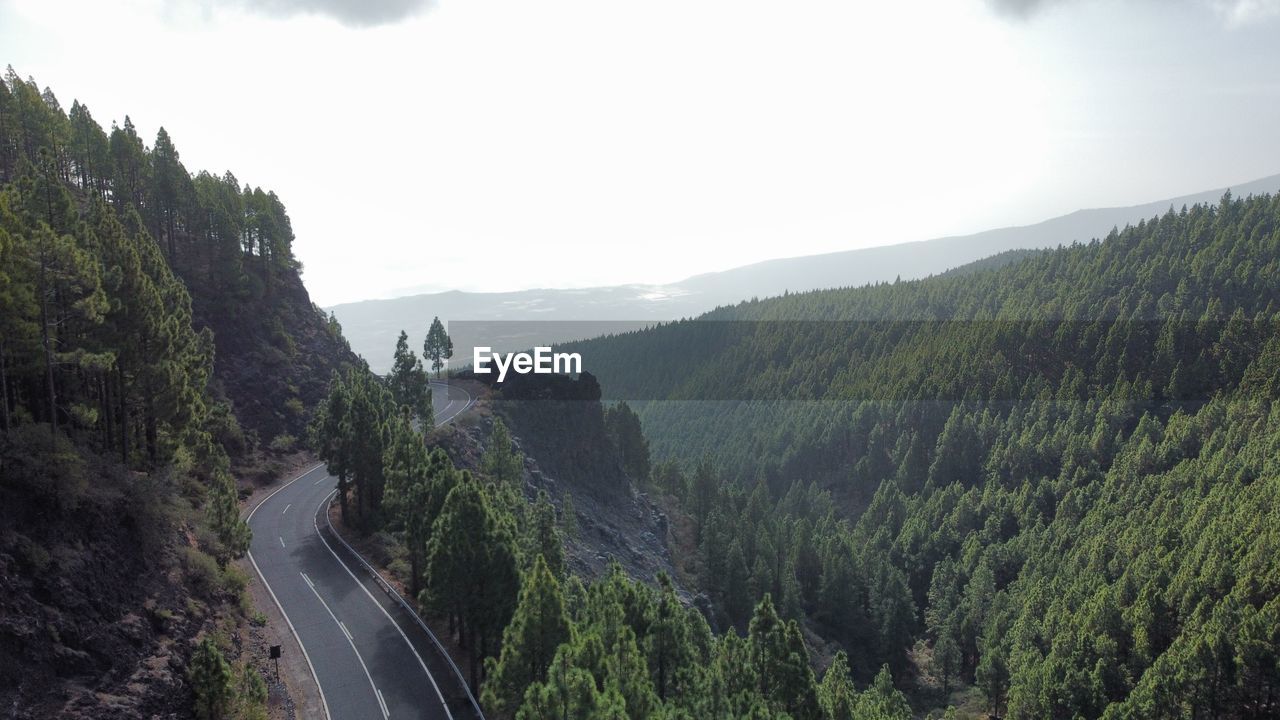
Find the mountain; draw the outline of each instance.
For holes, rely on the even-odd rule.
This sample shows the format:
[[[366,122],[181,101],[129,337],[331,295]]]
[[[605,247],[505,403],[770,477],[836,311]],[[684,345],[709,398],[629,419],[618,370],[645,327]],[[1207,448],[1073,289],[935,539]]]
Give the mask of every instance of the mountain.
[[[573,344],[608,398],[633,400],[656,459],[653,487],[678,499],[695,527],[702,583],[726,623],[755,627],[751,602],[766,595],[846,652],[854,675],[868,679],[885,663],[897,678],[918,678],[922,710],[946,707],[948,686],[974,694],[971,710],[1001,717],[1180,718],[1212,706],[1221,718],[1274,716],[1280,680],[1280,522],[1273,510],[1280,494],[1280,195],[1231,197],[1165,214],[1093,241],[1045,251],[1000,266],[875,286],[801,293],[722,308],[695,319]]]
[[[365,358],[376,372],[386,372],[398,332],[403,329],[410,333],[411,346],[418,346],[433,315],[449,321],[621,321],[674,320],[745,300],[825,288],[854,287],[878,282],[922,278],[1015,249],[1048,248],[1104,236],[1111,231],[1186,205],[1218,202],[1227,187],[1134,206],[1083,210],[1028,226],[1003,228],[967,235],[809,256],[771,260],[724,271],[702,274],[668,285],[628,285],[579,289],[541,289],[495,293],[445,292],[341,304],[331,308],[356,352]],[[1280,174],[1231,187],[1237,197],[1280,191]],[[545,341],[584,339],[598,333],[601,325],[560,326]]]
[[[11,718],[266,717],[265,637],[248,629],[253,612],[247,576],[235,561],[248,548],[249,530],[240,517],[241,479],[275,478],[286,466],[330,377],[342,368],[362,365],[301,284],[287,211],[274,193],[240,183],[233,175],[189,174],[164,128],[147,147],[128,118],[107,133],[78,101],[65,113],[53,92],[10,72],[0,85],[0,527],[0,705]]]

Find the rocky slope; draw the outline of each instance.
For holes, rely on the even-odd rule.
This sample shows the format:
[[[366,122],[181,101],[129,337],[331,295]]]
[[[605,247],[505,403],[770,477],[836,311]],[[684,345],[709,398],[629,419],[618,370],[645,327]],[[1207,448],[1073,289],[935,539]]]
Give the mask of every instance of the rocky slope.
[[[607,488],[593,485],[587,478],[567,479],[552,473],[540,461],[537,448],[520,434],[524,427],[507,418],[512,430],[512,445],[524,455],[523,493],[532,502],[540,491],[546,491],[559,516],[563,519],[566,502],[572,508],[573,518],[566,524],[575,529],[565,539],[567,565],[570,572],[588,580],[603,575],[611,562],[617,561],[631,577],[652,582],[663,572],[677,580],[677,588],[683,598],[690,599],[689,594],[680,587],[668,540],[671,525],[662,509],[623,474],[615,458],[611,462],[617,469]],[[436,438],[458,467],[476,472],[494,422],[492,398],[484,395],[469,418],[440,429]],[[610,463],[607,450],[597,452],[602,456],[589,460],[589,464]]]

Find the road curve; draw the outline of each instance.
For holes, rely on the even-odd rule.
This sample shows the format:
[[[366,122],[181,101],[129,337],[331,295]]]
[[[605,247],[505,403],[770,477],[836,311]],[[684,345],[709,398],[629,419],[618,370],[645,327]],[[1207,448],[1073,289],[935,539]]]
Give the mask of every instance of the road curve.
[[[294,634],[319,687],[322,704],[329,720],[473,720],[477,716],[461,678],[415,619],[366,572],[362,560],[333,535],[324,512],[338,484],[321,463],[287,483],[254,507],[246,520],[254,533],[248,558]],[[433,403],[437,424],[446,424],[474,402],[463,389],[432,381]]]

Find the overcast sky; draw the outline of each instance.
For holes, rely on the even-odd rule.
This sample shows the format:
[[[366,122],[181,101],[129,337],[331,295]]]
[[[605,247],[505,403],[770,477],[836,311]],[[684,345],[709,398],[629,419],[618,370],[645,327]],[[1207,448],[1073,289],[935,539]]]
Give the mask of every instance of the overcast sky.
[[[129,114],[148,140],[164,124],[190,170],[232,171],[243,181],[277,191],[290,210],[308,288],[321,304],[439,289],[497,290],[663,282],[765,259],[871,246],[1031,222],[1083,207],[1132,204],[1280,174],[1280,0],[952,0],[928,1],[579,0],[0,0],[0,61],[54,89],[65,109],[78,98],[105,124]]]

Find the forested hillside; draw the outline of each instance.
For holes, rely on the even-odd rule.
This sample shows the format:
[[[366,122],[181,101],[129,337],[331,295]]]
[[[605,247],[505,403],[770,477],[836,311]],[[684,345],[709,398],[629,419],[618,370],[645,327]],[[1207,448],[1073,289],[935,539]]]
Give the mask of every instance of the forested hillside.
[[[655,587],[630,579],[616,562],[590,584],[572,573],[565,556],[563,535],[577,533],[577,517],[563,493],[554,504],[545,487],[530,499],[525,492],[525,461],[500,417],[495,418],[474,471],[457,469],[446,450],[450,429],[419,434],[411,419],[411,407],[367,372],[351,371],[335,380],[313,423],[313,442],[338,478],[342,521],[388,547],[398,574],[424,613],[437,619],[440,631],[466,655],[460,662],[488,717],[528,720],[647,720],[654,718],[725,720],[910,720],[911,710],[885,667],[865,690],[856,687],[844,654],[838,655],[819,683],[810,664],[804,632],[795,620],[784,618],[767,597],[756,606],[745,635],[716,633],[699,610],[683,605],[669,576],[658,574]],[[637,419],[622,407],[601,411],[596,383],[586,376],[506,384],[500,412],[544,435],[535,445],[589,470],[616,463],[599,493],[603,504],[609,495],[633,492],[622,471],[642,477],[648,471],[648,457]],[[550,427],[571,436],[556,449]],[[582,471],[571,483],[591,481]]]
[[[976,685],[989,712],[1021,718],[1271,717],[1280,712],[1280,523],[1273,509],[1280,499],[1280,197],[1232,198],[1175,211],[1095,241],[1038,254],[1002,267],[854,289],[799,294],[722,309],[697,320],[574,345],[608,397],[682,402],[634,402],[658,458],[652,482],[678,497],[696,524],[706,584],[727,622],[746,627],[754,600],[770,592],[784,617],[798,618],[847,649],[854,677],[867,681],[884,662],[900,681],[915,677],[918,702],[941,707],[956,684]]]
[[[65,113],[53,93],[10,72],[0,86],[0,522],[0,703],[12,717],[189,715],[192,702],[254,718],[266,691],[252,673],[222,659],[248,610],[244,576],[228,561],[243,554],[248,542],[232,470],[253,465],[260,449],[289,450],[329,377],[341,364],[356,362],[338,331],[307,299],[292,252],[288,216],[275,195],[241,185],[233,176],[189,175],[164,129],[148,148],[127,118],[107,134],[78,101]]]

